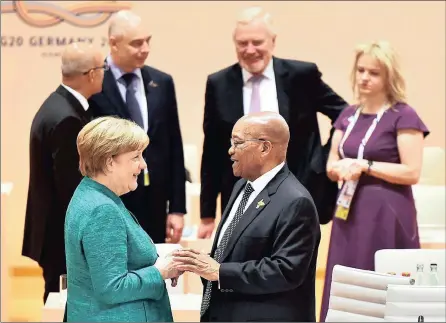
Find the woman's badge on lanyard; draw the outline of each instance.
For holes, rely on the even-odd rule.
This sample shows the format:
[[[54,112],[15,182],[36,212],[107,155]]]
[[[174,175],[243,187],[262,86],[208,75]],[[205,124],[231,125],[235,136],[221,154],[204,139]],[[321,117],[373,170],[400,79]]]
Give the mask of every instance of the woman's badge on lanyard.
[[[348,217],[349,212],[351,203],[358,184],[358,180],[350,180],[345,182],[341,189],[339,196],[336,203],[335,217],[342,220],[346,221]],[[364,149],[367,142],[372,134],[385,111],[387,110],[388,106],[384,105],[377,114],[371,125],[367,131],[359,146],[357,159],[361,160],[363,159]],[[339,147],[339,151],[342,158],[346,158],[343,150],[343,146],[347,138],[350,134],[359,117],[362,108],[358,108],[355,114],[349,118],[349,124],[342,139]]]
[[[357,179],[356,181],[349,181],[345,182],[341,189],[338,199],[336,203],[337,205],[335,213],[335,217],[343,220],[347,220],[350,207],[353,197],[358,183]]]

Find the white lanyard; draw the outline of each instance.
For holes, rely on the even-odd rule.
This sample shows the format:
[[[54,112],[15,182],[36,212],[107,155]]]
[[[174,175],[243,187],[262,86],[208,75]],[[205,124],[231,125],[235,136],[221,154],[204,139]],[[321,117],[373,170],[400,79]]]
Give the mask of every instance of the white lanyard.
[[[363,138],[359,146],[357,159],[363,159],[363,155],[365,146],[383,115],[386,110],[387,110],[388,106],[384,105],[378,112],[375,118]],[[342,158],[346,158],[343,150],[343,146],[346,140],[350,134],[360,115],[363,107],[358,107],[354,115],[347,128],[339,146],[339,151]]]

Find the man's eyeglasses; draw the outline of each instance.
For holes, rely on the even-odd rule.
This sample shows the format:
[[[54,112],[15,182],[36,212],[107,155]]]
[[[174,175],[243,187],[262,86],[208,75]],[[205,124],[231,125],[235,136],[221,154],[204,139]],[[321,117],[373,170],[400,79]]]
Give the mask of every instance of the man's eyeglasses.
[[[105,71],[109,70],[109,66],[108,64],[104,64],[104,65],[96,67],[94,67],[85,72],[81,73],[84,75],[88,74],[90,71],[99,69],[103,69]]]
[[[245,143],[245,142],[252,141],[256,141],[265,142],[268,140],[262,139],[256,139],[254,138],[250,139],[238,140],[231,138],[230,141],[231,146],[235,147],[236,148],[241,145]]]

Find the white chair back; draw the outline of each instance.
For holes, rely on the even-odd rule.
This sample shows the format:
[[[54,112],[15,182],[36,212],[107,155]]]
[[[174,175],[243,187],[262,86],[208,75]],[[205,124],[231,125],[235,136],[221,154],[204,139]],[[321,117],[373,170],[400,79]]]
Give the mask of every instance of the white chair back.
[[[445,228],[446,228],[445,219],[446,192],[445,181],[445,150],[440,147],[424,147],[423,152],[423,160],[420,178],[418,184],[412,186],[417,212],[417,219],[419,228],[420,240],[427,243],[445,243],[446,239]]]
[[[446,235],[445,231],[446,225],[445,217],[446,211],[446,187],[443,185],[428,185],[418,184],[412,186],[413,195],[417,212],[417,221],[419,228],[420,240],[423,242],[446,243]]]
[[[339,265],[335,265],[333,270],[332,277],[329,307],[326,318],[326,322],[362,321],[367,322],[372,321],[376,322],[380,321],[384,321],[384,316],[387,287],[388,284],[405,285],[411,285],[414,281],[408,277],[398,276],[378,273],[371,271],[357,269]]]
[[[375,271],[381,273],[394,272],[398,275],[400,275],[404,272],[409,272],[412,278],[416,279],[417,275],[417,264],[424,264],[424,275],[423,280],[424,282],[428,281],[430,272],[430,264],[435,263],[437,264],[437,274],[439,282],[439,285],[445,285],[445,267],[446,249],[384,249],[376,252],[375,255]],[[416,280],[415,285],[418,283]]]
[[[368,316],[351,313],[348,312],[329,309],[329,310],[326,317],[326,322],[385,322],[385,320],[381,318],[377,318],[372,316]]]
[[[445,322],[446,302],[446,291],[445,286],[412,286],[390,285],[388,287],[386,304],[385,309],[385,319],[388,321],[411,322],[416,322],[421,314],[424,318],[424,322]]]
[[[445,186],[445,151],[443,148],[434,146],[429,146],[423,148],[423,159],[420,179],[419,183],[427,185],[438,185]]]

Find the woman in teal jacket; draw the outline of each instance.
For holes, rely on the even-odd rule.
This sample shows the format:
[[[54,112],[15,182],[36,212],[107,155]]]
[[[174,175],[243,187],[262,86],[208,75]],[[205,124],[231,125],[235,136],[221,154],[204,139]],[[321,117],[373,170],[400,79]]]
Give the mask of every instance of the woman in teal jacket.
[[[84,177],[74,193],[68,208],[65,223],[65,246],[66,250],[68,291],[67,310],[67,320],[77,322],[94,321],[109,322],[113,321],[126,322],[173,322],[169,298],[165,284],[166,278],[176,280],[180,273],[176,270],[174,262],[159,261],[155,245],[136,219],[125,207],[119,196],[136,189],[138,176],[147,166],[142,155],[150,140],[144,130],[131,121],[110,117],[104,117],[92,121],[83,128],[76,139],[80,160],[80,171]]]

